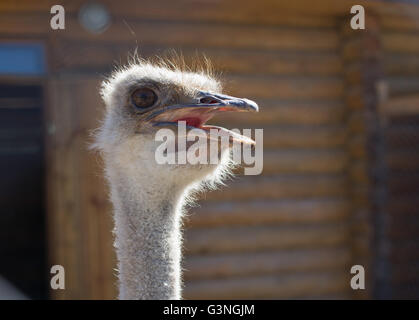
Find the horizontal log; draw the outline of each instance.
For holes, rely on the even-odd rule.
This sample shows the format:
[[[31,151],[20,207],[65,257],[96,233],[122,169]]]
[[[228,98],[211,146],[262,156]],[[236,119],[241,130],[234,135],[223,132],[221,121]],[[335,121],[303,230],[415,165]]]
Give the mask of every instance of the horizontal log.
[[[383,65],[385,73],[389,76],[404,76],[408,75],[411,76],[419,74],[419,57],[415,54],[393,53],[385,53],[384,58]]]
[[[218,191],[209,192],[205,195],[205,199],[212,201],[229,200],[236,200],[269,199],[286,199],[292,198],[299,199],[304,198],[327,197],[340,197],[345,196],[347,191],[346,178],[342,175],[316,175],[289,175],[268,177],[260,176],[246,176],[238,178],[231,182],[227,182],[227,186]]]
[[[215,117],[211,122],[232,125],[239,125],[248,124],[256,126],[258,124],[272,124],[276,125],[280,124],[293,125],[333,125],[342,123],[344,118],[345,107],[340,101],[322,101],[300,102],[296,100],[264,99],[256,99],[260,109],[258,113],[252,114],[226,113]]]
[[[345,223],[338,222],[325,225],[285,226],[252,226],[230,227],[207,228],[191,229],[186,232],[186,241],[185,246],[187,254],[221,253],[232,252],[244,252],[260,250],[288,249],[295,248],[310,248],[326,246],[335,246],[344,244],[347,240],[349,229]]]
[[[50,12],[51,5],[47,10],[41,13],[33,13],[15,14],[0,12],[0,21],[3,21],[0,25],[0,34],[13,35],[18,36],[22,36],[26,39],[33,37],[43,37],[51,31],[50,21],[51,17]]]
[[[329,174],[343,173],[348,161],[346,153],[342,150],[338,149],[324,150],[317,150],[319,151],[293,149],[274,151],[266,151],[268,143],[264,143],[265,150],[263,154],[263,169],[262,174],[266,175],[281,174],[311,174],[315,173],[320,174],[322,173]],[[251,168],[255,166],[255,164],[247,165],[242,162],[242,166],[234,171],[238,174],[243,174],[245,167]]]
[[[340,126],[336,126],[332,125],[332,126],[313,127],[303,126],[286,126],[274,128],[268,127],[264,127],[264,148],[303,148],[318,149],[342,147],[344,145],[346,136],[346,130]]]
[[[414,115],[418,114],[419,95],[416,93],[404,97],[392,98],[388,100],[380,106],[380,110],[387,115],[407,115],[414,114]]]
[[[284,125],[265,126],[254,124],[250,126],[245,122],[240,124],[238,119],[234,122],[230,121],[231,117],[225,120],[221,114],[220,116],[211,120],[211,123],[223,126],[231,129],[236,128],[242,132],[242,128],[247,128],[252,130],[252,135],[254,136],[255,129],[263,129],[263,148],[267,151],[271,149],[277,150],[280,149],[289,149],[289,151],[303,152],[305,151],[300,149],[319,149],[320,153],[329,151],[333,154],[333,150],[343,147],[346,136],[346,129],[336,125],[318,126]],[[251,117],[254,115],[247,115]]]
[[[294,52],[290,53],[286,52],[258,52],[241,50],[229,51],[224,49],[214,52],[207,50],[206,54],[222,71],[237,73],[266,74],[289,75],[312,76],[316,75],[318,76],[339,75],[342,68],[340,57],[336,53],[322,52]]]
[[[208,227],[234,225],[282,224],[291,224],[320,223],[345,220],[349,213],[348,203],[342,199],[309,199],[310,200],[255,201],[243,203],[239,202],[235,203],[231,202],[227,202],[219,204],[203,203],[202,207],[194,209],[186,221],[186,225],[192,227]]]
[[[343,94],[343,83],[341,79],[336,77],[287,77],[237,76],[225,76],[228,85],[227,88],[233,95],[252,98],[265,98],[288,99],[298,98],[301,99],[334,99],[341,98]]]
[[[390,52],[395,52],[402,53],[400,52],[408,53],[412,53],[416,54],[419,53],[419,33],[413,33],[391,32],[386,32],[381,35],[382,48]]]
[[[303,174],[306,173],[310,174],[313,173],[342,173],[347,163],[347,155],[343,150],[335,149],[337,150],[313,151],[309,150],[265,151],[264,154],[264,174],[272,174],[295,173]]]
[[[380,22],[380,26],[383,32],[419,32],[419,25],[415,18],[409,18],[412,17],[409,13],[407,17],[403,15],[395,15],[394,12],[389,12],[381,16]]]
[[[198,279],[228,277],[243,277],[251,275],[281,274],[285,276],[289,272],[308,272],[316,270],[333,269],[345,269],[351,259],[351,253],[349,248],[332,248],[327,249],[292,250],[288,251],[258,252],[247,254],[242,253],[209,255],[202,255],[186,256],[184,266],[185,271],[184,276],[186,281]]]
[[[127,19],[114,21],[103,33],[99,34],[90,33],[82,27],[76,17],[69,16],[66,20],[66,32],[58,35],[64,39],[74,39],[103,42],[137,42],[146,45],[164,45],[176,48],[183,47],[196,47],[196,43],[202,43],[206,47],[271,49],[316,50],[336,50],[338,45],[338,34],[332,29],[308,29],[302,30],[298,28],[276,28],[261,26],[237,25],[225,23],[209,24],[198,21],[192,22],[186,21],[170,22],[166,21]]]
[[[275,298],[273,299],[308,298],[314,296],[346,292],[350,290],[348,285],[349,281],[348,273],[333,270],[314,273],[297,273],[281,276],[258,276],[242,278],[190,281],[185,284],[184,295],[185,299],[262,299]]]
[[[269,52],[265,50],[249,50],[206,48],[205,55],[213,64],[215,70],[225,73],[248,74],[291,75],[337,75],[341,70],[341,64],[339,56],[333,53],[320,53],[298,52],[293,53],[281,52]],[[81,43],[77,41],[59,40],[54,43],[54,70],[94,69],[107,70],[116,61],[125,61],[134,49],[132,42],[121,44],[117,46],[113,46],[107,43]],[[162,46],[155,47],[142,45],[138,50],[138,54],[144,58],[160,54],[163,50]],[[182,54],[188,65],[192,65],[198,57],[195,49],[183,48]]]

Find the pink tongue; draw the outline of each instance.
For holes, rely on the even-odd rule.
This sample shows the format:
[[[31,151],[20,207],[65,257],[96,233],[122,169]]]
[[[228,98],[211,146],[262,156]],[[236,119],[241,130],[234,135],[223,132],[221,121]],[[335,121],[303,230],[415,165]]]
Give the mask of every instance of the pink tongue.
[[[185,121],[187,126],[190,126],[198,128],[201,126],[201,119],[197,118],[184,118],[182,119],[178,119],[177,122],[181,121]]]

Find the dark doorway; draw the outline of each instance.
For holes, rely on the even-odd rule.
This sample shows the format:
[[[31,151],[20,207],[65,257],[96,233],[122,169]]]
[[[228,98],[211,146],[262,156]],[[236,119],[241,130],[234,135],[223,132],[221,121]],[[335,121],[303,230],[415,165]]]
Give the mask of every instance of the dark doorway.
[[[46,248],[44,196],[44,177],[43,126],[42,117],[43,107],[42,87],[38,85],[0,85],[0,276],[5,278],[19,289],[29,298],[42,299],[47,297],[46,278]]]
[[[375,238],[376,274],[376,288],[375,297],[387,299],[419,299],[419,156],[419,94],[396,97],[388,100],[380,109],[381,120],[377,136],[378,145],[376,158],[380,159],[375,172],[376,181],[375,188],[375,202],[378,209],[375,216],[375,223],[376,234]]]

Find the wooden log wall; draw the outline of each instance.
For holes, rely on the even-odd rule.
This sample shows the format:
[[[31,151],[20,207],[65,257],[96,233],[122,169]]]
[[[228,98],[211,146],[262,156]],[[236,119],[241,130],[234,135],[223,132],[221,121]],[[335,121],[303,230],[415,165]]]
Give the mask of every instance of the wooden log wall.
[[[346,13],[350,2],[323,1],[313,7],[311,1],[298,3],[273,1],[251,2],[224,1],[217,3],[187,0],[173,1],[124,1],[124,5],[110,0],[100,1],[111,11],[112,23],[103,34],[91,34],[79,25],[77,11],[85,1],[64,1],[66,12],[66,30],[52,32],[49,26],[49,10],[54,1],[25,1],[23,6],[7,1],[0,3],[0,36],[5,39],[39,40],[46,44],[49,54],[48,97],[46,125],[49,243],[51,264],[63,264],[66,269],[66,291],[52,291],[52,298],[76,299],[80,298],[111,299],[116,297],[111,211],[98,157],[87,151],[90,130],[96,126],[102,114],[102,103],[97,93],[100,82],[115,62],[126,60],[127,53],[138,45],[140,54],[146,57],[174,48],[182,51],[189,61],[196,51],[206,54],[223,73],[229,93],[257,100],[262,111],[255,115],[236,115],[213,120],[231,128],[264,128],[264,173],[259,176],[240,176],[229,182],[227,188],[207,194],[201,202],[201,207],[192,209],[185,225],[185,298],[343,298],[354,297],[349,285],[349,271],[355,256],[352,225],[354,180],[363,183],[362,162],[351,161],[362,158],[362,135],[348,136],[354,134],[362,121],[354,111],[347,126],[350,95],[344,95],[348,68],[343,67],[341,22],[339,17]],[[405,46],[403,36],[391,34],[384,41],[384,47]],[[389,24],[399,26],[405,24],[394,18]],[[407,68],[400,60],[396,69]],[[412,43],[408,50],[416,50],[418,46]]]
[[[66,266],[67,290],[52,292],[54,298],[115,298],[114,259],[111,230],[110,208],[98,158],[87,151],[90,129],[94,128],[101,116],[102,103],[96,92],[103,74],[110,70],[111,62],[125,59],[127,50],[133,50],[137,39],[142,55],[147,56],[175,47],[182,50],[188,60],[197,50],[206,54],[223,73],[230,94],[256,99],[262,110],[259,114],[246,117],[233,116],[213,121],[231,127],[265,129],[264,144],[265,167],[262,176],[239,176],[225,189],[205,195],[201,207],[192,209],[186,224],[185,245],[185,298],[292,298],[349,297],[349,267],[351,259],[348,218],[349,208],[345,170],[347,163],[345,141],[342,69],[339,50],[339,30],[334,16],[299,16],[276,11],[274,20],[253,20],[255,16],[246,14],[246,10],[228,20],[224,8],[208,8],[211,14],[195,7],[198,18],[192,18],[189,11],[169,11],[163,17],[150,1],[141,6],[143,16],[137,17],[108,1],[104,1],[113,11],[112,25],[101,35],[92,35],[79,25],[76,16],[80,1],[67,4],[67,31],[48,33],[51,73],[48,87],[49,97],[46,124],[48,128],[48,197],[50,241],[50,262]],[[17,34],[27,37],[29,28],[35,38],[48,31],[44,13],[25,13],[15,25]],[[13,25],[13,17],[3,16]],[[134,37],[126,25],[136,32]]]
[[[339,36],[334,18],[309,19],[278,21],[273,25],[262,23],[249,26],[239,23],[230,24],[219,22],[214,26],[206,21],[190,21],[180,14],[177,21],[162,21],[153,15],[148,21],[134,18],[125,22],[135,31],[145,56],[174,47],[181,49],[188,60],[197,50],[205,53],[223,73],[230,94],[256,99],[263,111],[254,117],[231,116],[213,121],[231,127],[263,128],[265,132],[264,172],[261,176],[236,178],[223,190],[206,195],[200,208],[192,209],[186,225],[185,244],[185,298],[243,298],[342,297],[348,295],[350,248],[348,236],[348,207],[344,169],[347,159],[344,144],[345,133],[342,127],[344,108],[342,101],[343,86],[338,48]],[[53,46],[62,53],[55,59],[62,73],[86,68],[83,63],[89,64],[89,68],[101,69],[118,56],[123,56],[133,43],[132,35],[121,20],[115,18],[115,23],[102,35],[92,37],[77,25],[74,32],[54,38]],[[69,80],[67,75],[63,75],[70,84],[70,93],[80,88],[79,101],[87,99],[86,84],[78,86],[79,79]],[[99,58],[110,46],[118,48],[112,57]],[[92,225],[97,218],[93,215],[81,219]],[[85,258],[94,265],[99,257]],[[78,52],[85,52],[80,62]],[[88,208],[79,208],[82,215]],[[77,103],[68,104],[71,109]],[[68,63],[64,68],[60,63]]]

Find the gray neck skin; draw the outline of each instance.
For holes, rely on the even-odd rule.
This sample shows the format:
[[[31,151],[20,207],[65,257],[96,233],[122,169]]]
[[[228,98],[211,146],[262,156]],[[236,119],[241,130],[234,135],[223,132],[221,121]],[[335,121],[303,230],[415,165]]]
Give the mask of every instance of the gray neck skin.
[[[115,211],[115,245],[117,253],[119,271],[120,299],[180,299],[181,275],[180,276],[181,242],[180,226],[181,212],[180,193],[170,192],[174,189],[158,190],[153,185],[139,186],[127,190],[126,186],[133,186],[132,181],[120,181],[125,179],[121,179],[116,183],[111,183],[111,193]]]

